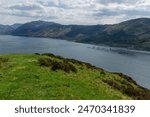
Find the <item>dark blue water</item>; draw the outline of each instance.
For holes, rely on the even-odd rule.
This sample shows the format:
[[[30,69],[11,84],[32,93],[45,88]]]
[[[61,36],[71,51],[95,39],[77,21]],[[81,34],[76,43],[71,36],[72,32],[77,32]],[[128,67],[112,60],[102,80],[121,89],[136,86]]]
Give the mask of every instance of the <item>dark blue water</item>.
[[[113,72],[121,72],[130,76],[139,84],[145,87],[150,89],[150,52],[132,51],[119,48],[113,48],[100,46],[96,46],[88,44],[84,44],[72,42],[70,42],[63,40],[52,39],[44,38],[23,37],[13,36],[0,36],[0,54],[13,53],[43,53],[48,52],[63,56],[64,57],[73,58],[84,61]]]

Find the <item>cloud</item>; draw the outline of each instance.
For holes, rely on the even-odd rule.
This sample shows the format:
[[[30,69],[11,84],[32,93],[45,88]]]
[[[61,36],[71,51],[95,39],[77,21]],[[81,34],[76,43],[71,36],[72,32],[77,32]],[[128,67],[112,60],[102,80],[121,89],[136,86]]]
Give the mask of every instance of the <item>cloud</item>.
[[[129,4],[127,5],[132,4],[134,3],[134,5],[137,1],[141,1],[139,0],[94,0],[98,3],[105,4],[105,5],[111,3],[125,4]]]
[[[0,18],[3,19],[1,18],[8,17],[4,19],[6,20],[0,20],[0,24],[1,22],[6,24],[11,22],[11,19],[12,23],[19,22],[23,22],[35,20],[43,20],[52,21],[64,24],[94,24],[103,23],[101,24],[107,23],[112,24],[110,23],[115,23],[123,21],[128,19],[140,17],[150,17],[150,8],[149,10],[150,5],[150,1],[148,0],[14,0],[8,1],[4,0],[0,0],[0,6],[1,4],[0,11]],[[13,21],[11,18],[13,17]],[[16,20],[15,22],[15,18],[16,16]],[[23,20],[18,20],[21,19]]]
[[[52,19],[57,19],[57,17],[56,13],[59,14],[60,12],[58,8],[51,7],[47,8],[49,7],[44,7],[44,6],[38,3],[30,2],[25,2],[23,3],[16,3],[5,6],[2,6],[4,7],[0,9],[0,14],[6,15],[10,15],[22,17],[37,18]]]
[[[27,2],[28,3],[20,3],[12,5],[11,5],[7,8],[14,10],[41,10],[45,8],[42,6],[42,5],[34,3],[35,4],[31,3]]]

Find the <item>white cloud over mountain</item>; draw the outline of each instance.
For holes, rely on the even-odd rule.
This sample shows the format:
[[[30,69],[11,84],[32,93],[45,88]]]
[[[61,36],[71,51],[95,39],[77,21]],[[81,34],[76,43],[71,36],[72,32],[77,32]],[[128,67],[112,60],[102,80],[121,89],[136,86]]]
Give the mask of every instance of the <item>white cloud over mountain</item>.
[[[116,23],[129,19],[141,17],[150,17],[150,0],[6,0],[0,0],[0,19],[1,17],[0,23],[9,24],[10,24],[18,22],[22,23],[34,20],[43,20],[52,21],[64,24],[107,24]]]

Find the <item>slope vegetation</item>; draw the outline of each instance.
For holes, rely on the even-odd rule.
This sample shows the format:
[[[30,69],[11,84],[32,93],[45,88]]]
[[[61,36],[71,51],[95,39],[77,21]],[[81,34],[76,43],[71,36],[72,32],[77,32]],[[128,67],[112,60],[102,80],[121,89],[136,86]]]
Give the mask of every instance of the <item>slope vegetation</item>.
[[[150,99],[150,91],[140,86],[134,81],[129,77],[120,73],[111,73],[100,68],[98,68],[90,64],[79,61],[72,59],[63,58],[59,56],[56,56],[52,54],[37,54],[33,55],[27,54],[15,54],[11,55],[1,55],[0,58],[0,99],[29,99],[33,100],[40,99],[58,99],[62,100],[79,99],[89,99],[87,100],[94,99],[94,100],[103,99]]]

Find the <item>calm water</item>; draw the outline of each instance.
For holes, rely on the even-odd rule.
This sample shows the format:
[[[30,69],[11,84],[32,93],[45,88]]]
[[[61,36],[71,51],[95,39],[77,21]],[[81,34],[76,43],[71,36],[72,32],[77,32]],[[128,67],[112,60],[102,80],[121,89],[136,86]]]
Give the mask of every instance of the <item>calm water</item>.
[[[120,48],[112,48],[108,47],[96,46],[88,44],[85,44],[70,42],[62,40],[51,39],[43,38],[22,37],[15,36],[0,36],[0,54],[13,53],[37,53],[35,52],[41,53],[48,52],[65,57],[73,58],[87,62],[92,63],[92,64],[110,71],[115,72],[121,72],[130,76],[135,80],[141,85],[145,87],[150,89],[150,54],[149,52],[145,52],[135,51],[124,50]]]

